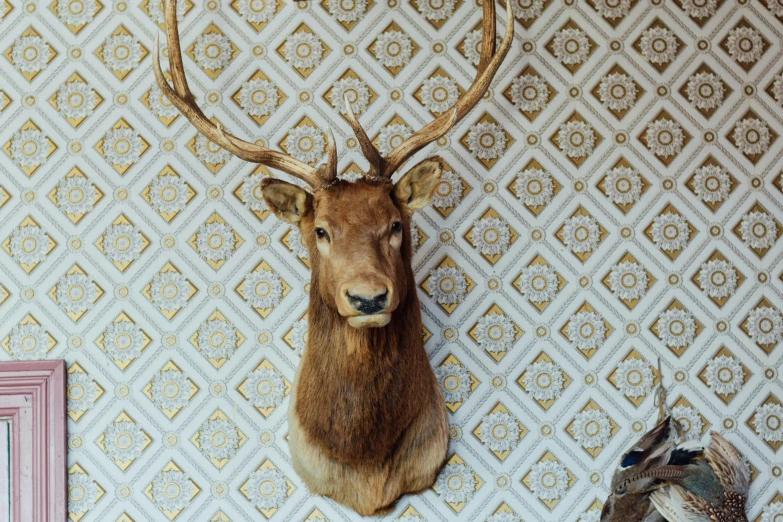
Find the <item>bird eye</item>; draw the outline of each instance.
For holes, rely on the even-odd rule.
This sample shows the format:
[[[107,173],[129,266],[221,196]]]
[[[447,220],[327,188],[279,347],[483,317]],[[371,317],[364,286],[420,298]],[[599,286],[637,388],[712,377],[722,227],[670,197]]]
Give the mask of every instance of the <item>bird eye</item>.
[[[391,229],[391,233],[394,234],[400,233],[402,230],[402,223],[398,221],[396,221],[392,223]]]
[[[322,228],[318,227],[316,228],[315,229],[315,233],[318,239],[329,239],[329,236],[326,230]]]

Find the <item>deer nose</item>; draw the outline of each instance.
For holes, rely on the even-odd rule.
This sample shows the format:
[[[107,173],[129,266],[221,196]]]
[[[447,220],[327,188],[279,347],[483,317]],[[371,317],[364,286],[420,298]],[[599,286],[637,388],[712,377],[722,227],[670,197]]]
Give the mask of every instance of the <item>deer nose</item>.
[[[355,287],[346,289],[345,295],[350,306],[353,310],[365,315],[370,315],[379,313],[386,309],[389,303],[389,291],[388,287],[368,286]]]

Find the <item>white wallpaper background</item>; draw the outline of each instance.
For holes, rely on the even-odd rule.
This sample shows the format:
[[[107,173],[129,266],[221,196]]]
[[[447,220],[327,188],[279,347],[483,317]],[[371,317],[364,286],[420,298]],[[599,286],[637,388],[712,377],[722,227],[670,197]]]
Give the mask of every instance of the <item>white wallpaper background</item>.
[[[445,386],[453,438],[450,462],[434,491],[404,498],[384,520],[596,521],[618,454],[655,422],[654,370],[660,358],[674,412],[693,439],[717,428],[744,452],[753,472],[749,519],[770,521],[783,511],[783,390],[778,369],[783,355],[783,150],[782,3],[778,0],[518,0],[515,44],[486,98],[447,138],[425,151],[441,153],[451,167],[433,206],[417,214],[415,263],[430,358]],[[287,398],[305,338],[309,269],[296,232],[267,213],[256,189],[264,170],[230,157],[203,140],[154,88],[151,49],[162,15],[156,1],[94,0],[4,0],[0,6],[0,247],[0,358],[65,358],[69,367],[69,517],[75,521],[357,520],[358,516],[327,499],[311,497],[291,467],[285,438]],[[340,169],[354,174],[363,163],[348,125],[331,102],[348,90],[362,122],[383,150],[448,107],[473,78],[481,8],[464,0],[325,0],[321,3],[262,0],[181,2],[185,67],[202,107],[235,133],[314,161],[323,149],[323,129],[333,128],[342,154]]]

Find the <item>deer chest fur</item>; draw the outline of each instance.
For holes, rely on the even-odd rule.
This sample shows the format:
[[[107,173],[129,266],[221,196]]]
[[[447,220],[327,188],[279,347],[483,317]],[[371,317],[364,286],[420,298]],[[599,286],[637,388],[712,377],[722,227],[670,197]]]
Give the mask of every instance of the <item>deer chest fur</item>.
[[[305,432],[330,457],[345,463],[379,464],[389,457],[403,434],[422,408],[421,398],[430,395],[434,379],[423,347],[414,343],[407,349],[390,349],[384,339],[376,339],[372,346],[365,347],[373,353],[358,353],[346,358],[344,346],[319,346],[312,338],[302,363],[297,389],[296,413]]]

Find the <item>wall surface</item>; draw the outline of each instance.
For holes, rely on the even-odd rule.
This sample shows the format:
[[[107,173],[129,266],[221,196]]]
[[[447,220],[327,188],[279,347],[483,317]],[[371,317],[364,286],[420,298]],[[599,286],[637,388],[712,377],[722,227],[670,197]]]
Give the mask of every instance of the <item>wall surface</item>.
[[[693,440],[719,429],[744,452],[753,475],[749,519],[770,521],[783,512],[783,392],[779,372],[783,346],[783,112],[783,4],[776,0],[516,0],[516,40],[486,99],[431,151],[443,155],[450,167],[432,206],[415,216],[415,269],[426,329],[426,348],[446,390],[453,440],[449,462],[433,491],[402,499],[386,520],[596,521],[619,453],[655,422],[658,359],[674,413]],[[157,0],[0,0],[0,359],[65,358],[69,369],[69,507],[73,521],[357,520],[358,516],[325,499],[311,497],[291,467],[286,441],[288,395],[307,335],[308,261],[297,232],[270,215],[259,198],[258,183],[267,173],[207,144],[154,87],[151,52],[162,16]],[[322,154],[325,128],[333,128],[342,155],[339,168],[351,176],[364,165],[338,102],[345,91],[382,152],[450,106],[474,77],[482,9],[467,0],[184,1],[179,4],[186,71],[204,111],[235,133],[312,162]]]

